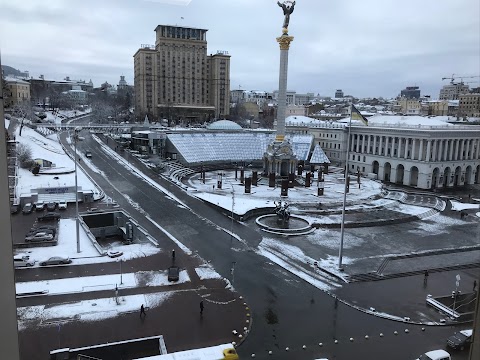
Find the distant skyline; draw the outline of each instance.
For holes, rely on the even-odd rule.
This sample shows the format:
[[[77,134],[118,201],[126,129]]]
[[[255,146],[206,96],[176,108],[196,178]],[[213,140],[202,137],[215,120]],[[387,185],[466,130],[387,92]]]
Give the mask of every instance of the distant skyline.
[[[96,88],[105,81],[117,85],[121,75],[125,75],[127,82],[133,86],[133,55],[141,44],[155,44],[155,27],[160,24],[166,24],[207,29],[208,54],[225,49],[231,56],[231,89],[273,91],[278,88],[279,47],[274,38],[281,35],[283,15],[275,0],[80,0],[20,1],[0,0],[0,49],[3,63],[37,77],[42,74],[47,78],[60,80],[68,76],[72,79],[92,80]],[[345,94],[361,97],[395,97],[406,86],[419,86],[423,94],[438,98],[440,88],[450,82],[441,78],[453,75],[480,75],[480,2],[476,0],[438,1],[354,0],[332,1],[314,0],[298,0],[290,21],[289,34],[295,37],[290,49],[288,88],[299,93],[311,92],[333,97],[336,89],[342,89]],[[471,87],[480,86],[480,78],[466,79]]]

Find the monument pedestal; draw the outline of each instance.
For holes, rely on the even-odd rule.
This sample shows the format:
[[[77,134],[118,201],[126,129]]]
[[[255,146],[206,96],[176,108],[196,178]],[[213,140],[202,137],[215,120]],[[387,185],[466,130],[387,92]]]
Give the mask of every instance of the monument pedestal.
[[[275,178],[290,178],[290,176],[295,174],[295,170],[297,166],[297,159],[294,153],[291,145],[289,141],[285,140],[280,142],[275,140],[272,143],[268,145],[266,152],[264,154],[264,173],[269,175],[274,174]]]

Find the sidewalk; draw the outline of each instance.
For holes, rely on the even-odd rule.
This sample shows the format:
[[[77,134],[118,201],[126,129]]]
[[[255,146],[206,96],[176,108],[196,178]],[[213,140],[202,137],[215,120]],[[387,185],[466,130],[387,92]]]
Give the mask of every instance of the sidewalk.
[[[48,326],[42,326],[41,331],[37,328],[29,328],[19,333],[21,357],[25,359],[46,359],[51,350],[67,347],[74,348],[157,335],[163,335],[169,352],[181,350],[185,343],[195,347],[208,346],[222,343],[235,341],[239,343],[241,339],[233,334],[233,330],[243,333],[243,328],[249,326],[246,307],[237,294],[232,292],[229,298],[225,298],[225,290],[205,289],[197,291],[183,291],[173,292],[170,297],[159,306],[152,308],[146,308],[146,317],[140,318],[140,308],[135,312],[121,314],[112,318],[99,318],[95,325],[98,330],[91,332],[92,323],[79,321],[61,322],[53,323]],[[203,315],[200,315],[199,302],[203,300],[205,307]],[[145,356],[156,354],[138,354]],[[90,356],[95,356],[93,351]]]
[[[424,274],[413,276],[403,277],[379,281],[361,282],[349,284],[334,292],[338,297],[348,303],[354,304],[366,309],[374,308],[376,312],[385,313],[403,318],[404,317],[409,317],[410,321],[423,323],[429,325],[440,324],[440,319],[447,319],[447,316],[441,314],[432,308],[426,305],[426,299],[427,295],[437,296],[448,295],[455,290],[455,282],[457,273],[461,276],[460,286],[457,288],[464,293],[472,292],[473,286],[473,281],[480,276],[480,268],[473,269],[448,271],[435,273],[430,273],[427,282],[424,283]]]

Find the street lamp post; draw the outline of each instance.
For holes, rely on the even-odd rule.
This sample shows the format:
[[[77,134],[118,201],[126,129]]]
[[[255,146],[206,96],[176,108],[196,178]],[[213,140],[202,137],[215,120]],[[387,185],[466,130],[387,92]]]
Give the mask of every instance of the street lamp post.
[[[346,158],[345,169],[344,184],[344,188],[343,201],[342,210],[341,231],[340,240],[339,255],[338,268],[341,272],[343,269],[342,261],[343,257],[344,235],[345,223],[346,201],[347,188],[348,186],[349,168],[348,170],[349,162],[349,150],[350,146],[351,126],[351,115],[349,121],[347,137]]]
[[[80,247],[79,226],[79,221],[78,200],[78,189],[77,168],[77,144],[78,132],[81,128],[75,128],[74,131],[74,150],[75,154],[74,158],[75,166],[75,188],[76,202],[75,200],[76,206],[76,235],[77,249],[77,253],[81,253]]]
[[[233,184],[231,184],[232,188],[232,201],[231,218],[231,240],[233,237],[233,232],[234,214],[234,189]]]

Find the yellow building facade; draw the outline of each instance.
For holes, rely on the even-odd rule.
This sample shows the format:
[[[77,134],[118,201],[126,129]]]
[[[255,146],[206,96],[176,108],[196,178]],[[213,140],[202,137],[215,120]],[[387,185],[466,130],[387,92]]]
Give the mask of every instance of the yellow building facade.
[[[5,100],[5,105],[8,109],[8,107],[12,107],[25,101],[30,102],[30,84],[26,81],[19,79],[11,77],[6,77],[5,79],[7,90],[8,88],[7,96]]]

